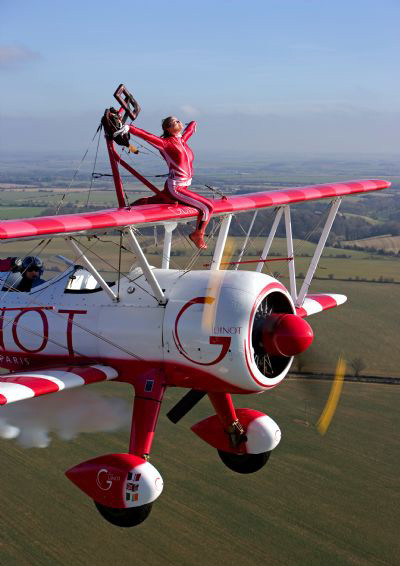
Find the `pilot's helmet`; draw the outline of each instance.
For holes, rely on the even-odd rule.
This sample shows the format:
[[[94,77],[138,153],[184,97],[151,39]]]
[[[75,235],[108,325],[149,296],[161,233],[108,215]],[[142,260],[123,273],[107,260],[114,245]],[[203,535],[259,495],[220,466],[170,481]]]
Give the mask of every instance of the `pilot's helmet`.
[[[44,269],[42,260],[39,257],[35,256],[28,256],[23,259],[22,264],[22,273],[25,273],[26,271],[37,270],[39,273],[40,277],[43,273]]]

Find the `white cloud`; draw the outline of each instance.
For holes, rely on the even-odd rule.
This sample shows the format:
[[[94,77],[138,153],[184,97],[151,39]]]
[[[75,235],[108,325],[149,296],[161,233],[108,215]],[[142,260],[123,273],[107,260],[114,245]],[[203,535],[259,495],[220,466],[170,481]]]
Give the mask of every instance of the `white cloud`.
[[[0,67],[12,67],[18,64],[41,58],[39,54],[25,47],[16,45],[4,45],[0,47]]]
[[[200,113],[200,111],[196,108],[190,105],[182,105],[180,108],[181,111],[188,116],[198,116]]]

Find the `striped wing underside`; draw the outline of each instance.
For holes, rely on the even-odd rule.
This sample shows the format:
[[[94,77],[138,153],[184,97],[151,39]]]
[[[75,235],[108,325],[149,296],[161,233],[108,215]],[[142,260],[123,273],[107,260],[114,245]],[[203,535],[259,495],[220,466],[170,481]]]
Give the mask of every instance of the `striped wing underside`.
[[[11,220],[0,222],[0,240],[29,239],[44,237],[64,236],[68,234],[82,234],[103,233],[111,229],[120,228],[133,225],[139,226],[161,224],[167,222],[186,222],[196,218],[198,210],[184,205],[153,204],[126,208],[116,208],[84,214],[74,214],[25,219]],[[332,198],[381,190],[390,186],[389,182],[382,180],[360,180],[340,183],[316,185],[287,189],[266,191],[214,200],[214,215],[242,212],[253,210],[328,198]]]
[[[40,371],[10,373],[5,376],[0,377],[0,405],[4,405],[18,401],[58,392],[65,389],[70,389],[93,383],[114,379],[118,377],[118,373],[111,367],[99,365],[93,365],[89,366],[62,367]]]

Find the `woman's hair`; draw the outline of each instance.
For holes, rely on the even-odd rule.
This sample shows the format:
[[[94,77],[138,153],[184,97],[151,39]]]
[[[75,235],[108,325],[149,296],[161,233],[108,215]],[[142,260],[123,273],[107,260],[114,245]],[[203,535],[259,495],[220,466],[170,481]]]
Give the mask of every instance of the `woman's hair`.
[[[172,125],[172,121],[177,119],[173,116],[170,116],[162,120],[162,126],[163,132],[161,135],[162,138],[166,138],[171,137],[171,135],[168,131],[168,128]]]

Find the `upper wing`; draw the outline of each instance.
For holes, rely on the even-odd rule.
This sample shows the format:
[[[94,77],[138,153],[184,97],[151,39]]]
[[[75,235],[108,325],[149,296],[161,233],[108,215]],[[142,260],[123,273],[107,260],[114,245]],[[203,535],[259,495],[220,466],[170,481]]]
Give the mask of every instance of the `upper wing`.
[[[0,223],[0,240],[7,240],[24,238],[29,239],[49,236],[73,234],[79,233],[84,234],[97,233],[108,230],[133,225],[146,225],[157,224],[170,221],[186,221],[197,216],[198,210],[185,205],[154,204],[127,208],[112,209],[84,214],[75,214],[43,217],[18,220],[8,220]],[[326,198],[330,198],[385,189],[390,186],[390,182],[383,180],[360,180],[332,184],[314,185],[288,189],[266,191],[229,197],[225,199],[218,199],[213,201],[215,215],[233,212],[240,212]]]
[[[46,369],[42,371],[22,372],[13,373],[0,377],[0,405],[3,405],[30,398],[57,392],[66,389],[70,389],[97,382],[114,379],[118,377],[118,373],[111,367],[99,365],[85,366],[63,367],[52,369]]]

